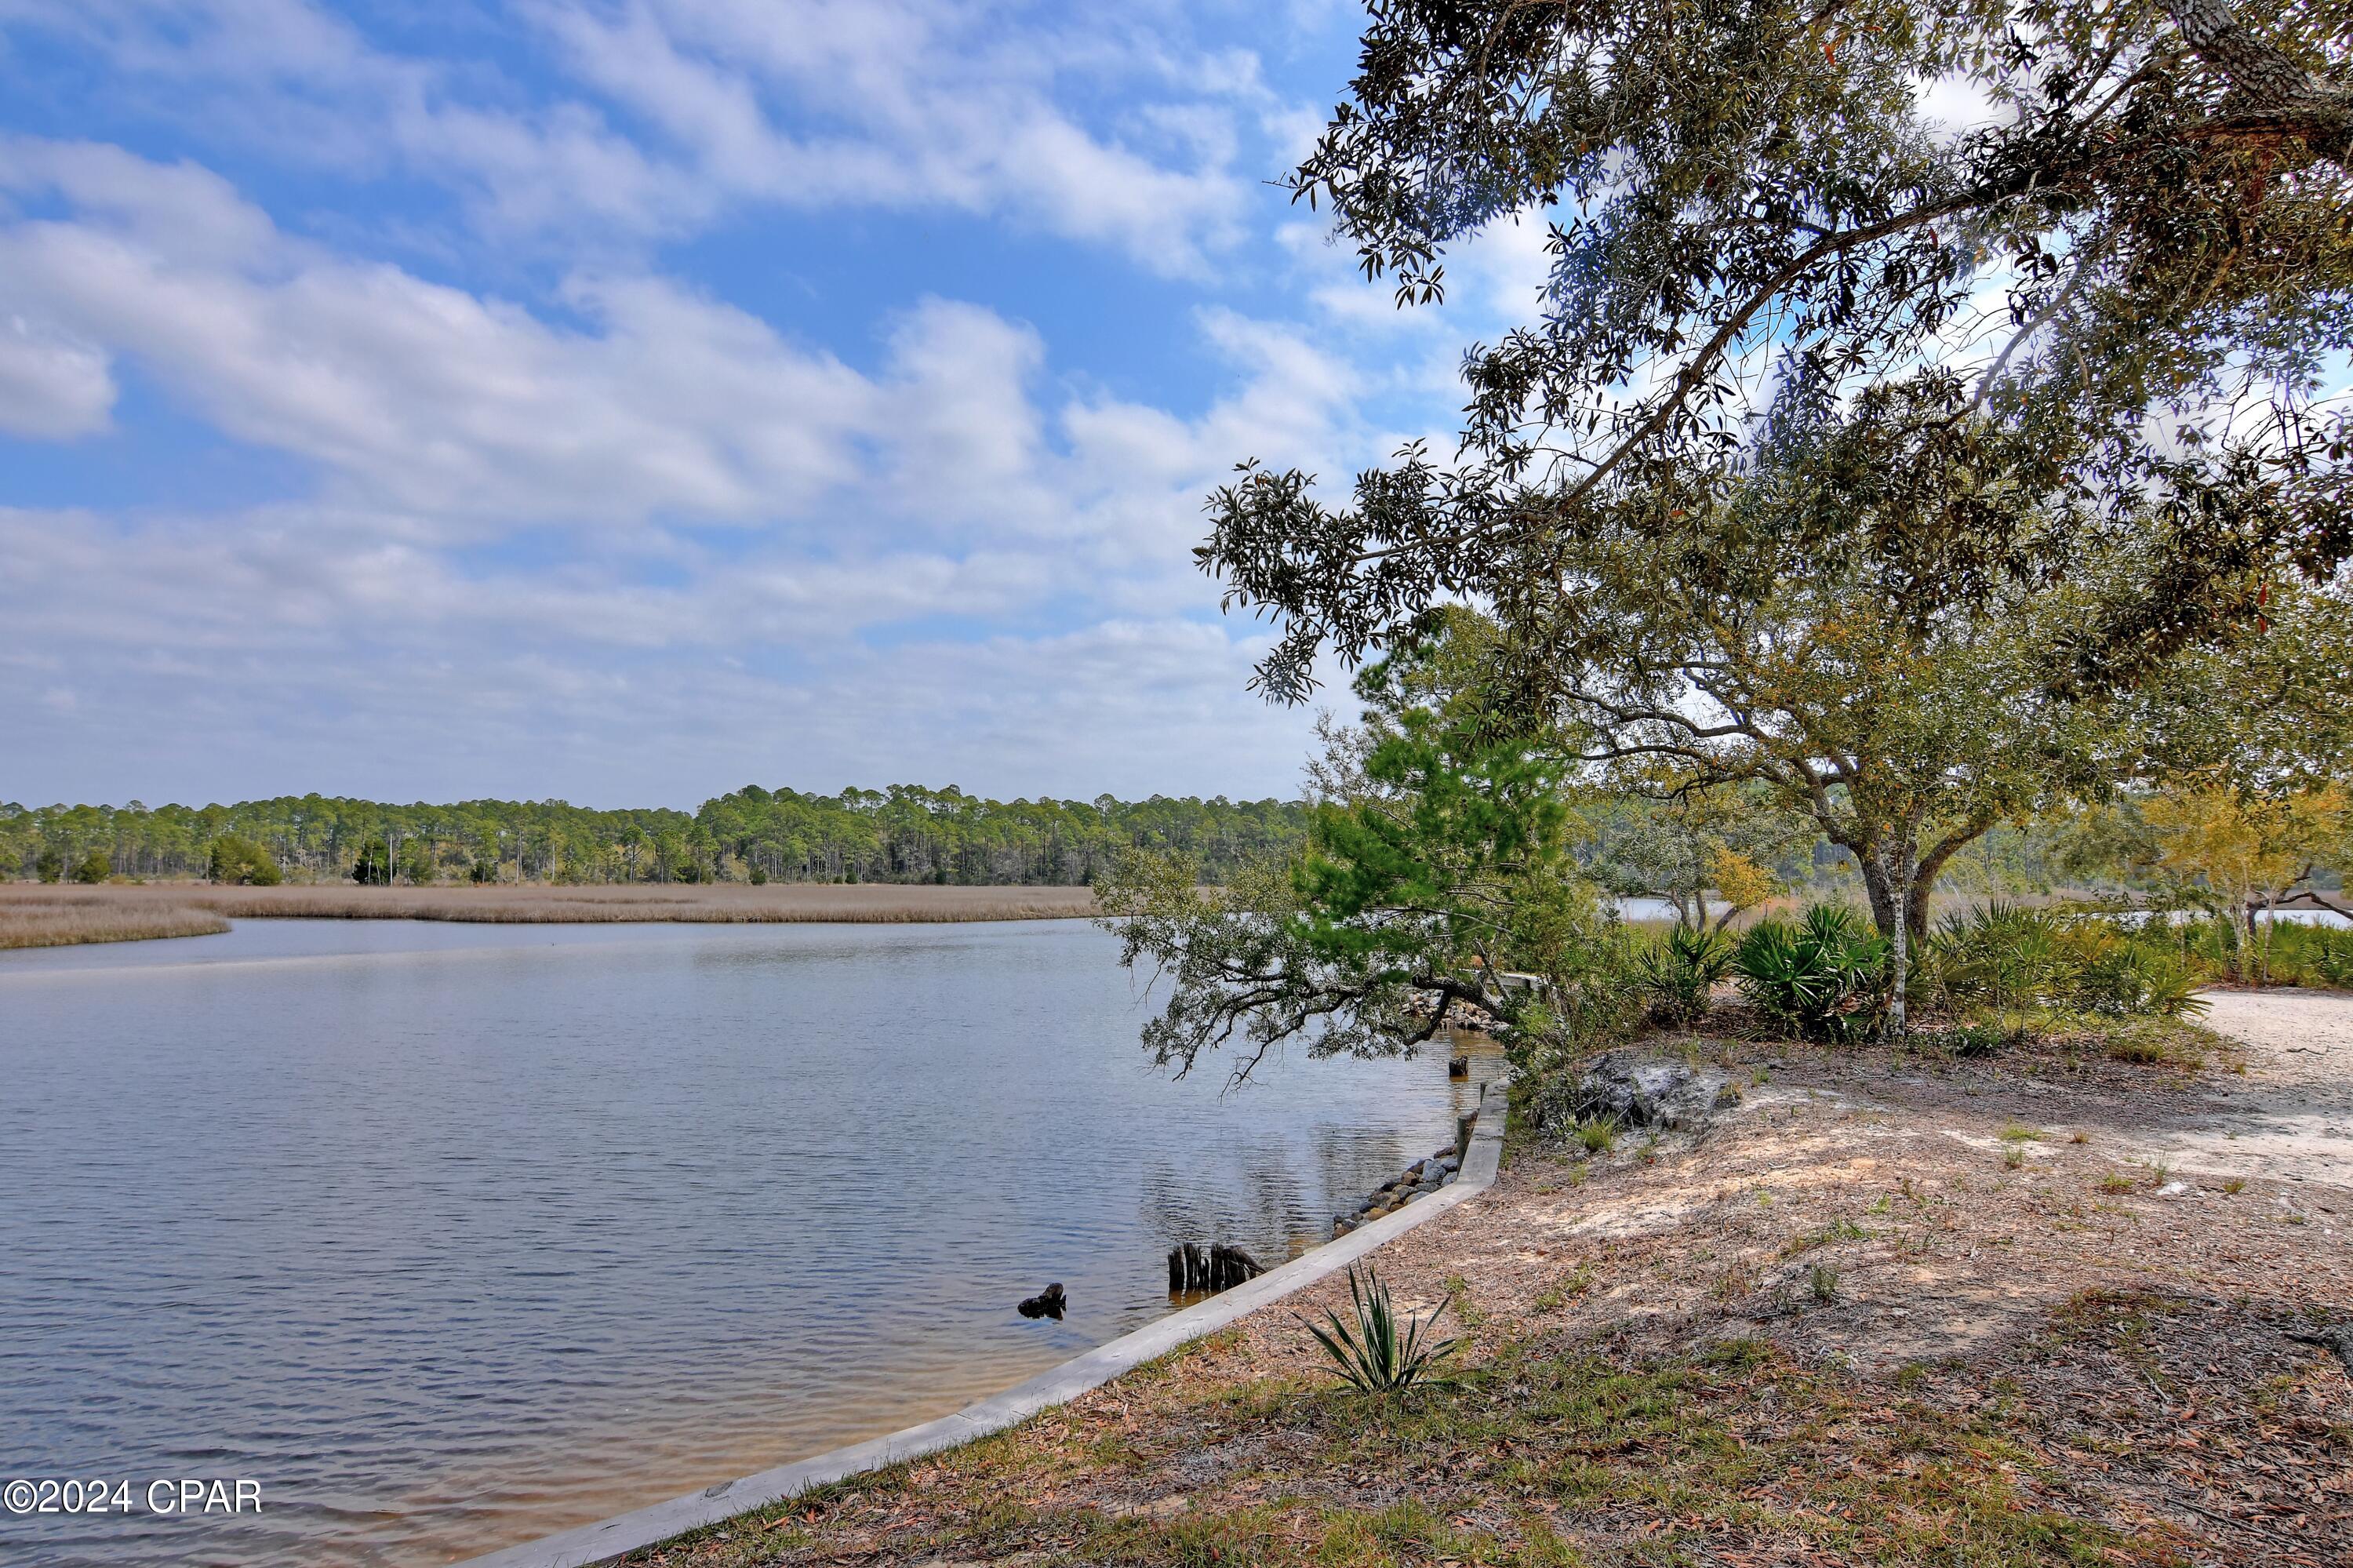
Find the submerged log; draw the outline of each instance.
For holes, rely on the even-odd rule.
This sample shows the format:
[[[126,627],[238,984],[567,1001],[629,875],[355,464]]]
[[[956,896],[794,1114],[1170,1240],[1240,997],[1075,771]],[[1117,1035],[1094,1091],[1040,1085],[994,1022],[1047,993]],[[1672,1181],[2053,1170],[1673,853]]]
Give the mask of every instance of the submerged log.
[[[1019,1301],[1016,1309],[1027,1319],[1050,1318],[1058,1321],[1064,1318],[1068,1301],[1061,1283],[1050,1283],[1039,1295]]]

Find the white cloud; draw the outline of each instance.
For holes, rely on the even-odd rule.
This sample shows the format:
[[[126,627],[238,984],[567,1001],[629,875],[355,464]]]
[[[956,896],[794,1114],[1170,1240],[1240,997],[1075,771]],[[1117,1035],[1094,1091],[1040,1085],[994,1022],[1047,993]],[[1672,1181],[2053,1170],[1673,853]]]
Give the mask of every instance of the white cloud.
[[[357,515],[254,516],[232,532],[212,519],[124,528],[87,514],[0,512],[0,667],[26,671],[0,712],[39,767],[11,787],[64,798],[228,798],[300,787],[406,798],[559,794],[592,803],[691,802],[746,779],[830,789],[848,782],[955,781],[996,794],[1287,793],[1307,741],[1304,715],[1266,708],[1241,689],[1259,642],[1181,616],[1113,618],[1062,632],[864,645],[839,639],[843,622],[895,589],[907,608],[1021,606],[1039,590],[1038,560],[1008,554],[963,564],[908,556],[850,568],[710,569],[679,588],[649,588],[601,575],[470,578],[428,553],[382,542],[380,522]],[[50,673],[62,654],[76,705],[45,704],[29,694],[68,689]],[[775,639],[799,650],[780,659],[763,650]]]
[[[1162,40],[1124,37],[1118,25],[1057,27],[1014,8],[922,0],[815,0],[783,7],[760,0],[531,0],[518,8],[531,28],[554,45],[566,79],[553,90],[512,81],[483,62],[393,54],[307,0],[0,0],[0,22],[66,35],[103,54],[117,69],[164,85],[154,109],[180,114],[192,130],[354,174],[385,167],[450,185],[494,230],[614,241],[691,232],[742,206],[961,211],[1117,249],[1153,270],[1186,274],[1237,240],[1253,169],[1237,171],[1238,130],[1277,112],[1246,50],[1170,57]],[[1119,110],[1092,125],[1060,101],[1062,76],[1080,77]]]
[[[80,422],[105,417],[110,357],[132,363],[225,431],[311,461],[324,476],[315,500],[220,514],[0,514],[0,664],[61,658],[85,715],[135,717],[134,734],[73,727],[19,692],[0,711],[54,767],[95,755],[149,795],[253,792],[364,761],[380,793],[582,792],[528,772],[567,759],[615,789],[679,800],[752,776],[811,782],[947,776],[989,789],[1287,789],[1305,734],[1300,715],[1269,712],[1242,690],[1261,628],[1199,621],[1215,591],[1189,568],[1202,495],[1237,454],[1270,442],[1311,461],[1362,454],[1346,364],[1292,328],[1209,309],[1198,325],[1236,372],[1229,392],[1194,417],[1094,396],[1048,403],[1047,346],[1032,328],[971,303],[923,298],[889,320],[874,373],[792,343],[747,313],[645,274],[581,278],[565,291],[575,325],[284,235],[210,173],[87,147],[17,141],[0,148],[0,185],[47,215],[0,222],[0,265],[19,312],[14,342],[77,344],[106,386],[82,394]],[[461,778],[448,737],[496,721],[506,782]],[[180,783],[219,732],[240,736],[233,757],[202,761],[244,782]],[[110,786],[62,779],[49,793],[106,795]]]
[[[1161,7],[1041,23],[1027,9],[913,0],[775,6],[748,0],[552,0],[443,17],[443,58],[396,53],[307,0],[0,0],[0,26],[79,38],[171,150],[159,159],[90,142],[0,139],[0,429],[50,440],[108,429],[124,380],[249,446],[299,458],[294,500],[270,504],[0,512],[0,720],[37,766],[10,788],[61,797],[240,795],[298,786],[422,798],[497,793],[687,802],[749,778],[817,787],[924,778],[1000,793],[1293,789],[1307,717],[1266,708],[1243,689],[1265,628],[1208,620],[1217,589],[1191,568],[1206,491],[1249,453],[1345,477],[1394,444],[1363,412],[1368,395],[1418,397],[1441,334],[1230,309],[1205,290],[1169,318],[1220,364],[1215,395],[1181,411],[1112,393],[1067,366],[1037,325],[955,294],[955,258],[926,258],[903,292],[818,344],[663,268],[692,262],[651,242],[718,228],[746,208],[966,214],[1186,275],[1236,252],[1262,284],[1269,258],[1242,229],[1274,141],[1302,129],[1247,50],[1198,48]],[[465,205],[372,201],[376,179],[438,182]],[[182,145],[236,160],[243,188],[182,154]],[[471,26],[501,45],[465,61]]]
[[[87,344],[60,339],[21,315],[0,316],[0,430],[34,438],[66,440],[107,429],[117,391],[106,354]]]
[[[21,143],[0,150],[0,184],[53,189],[74,202],[73,217],[0,226],[0,267],[30,334],[98,344],[139,361],[232,436],[315,460],[363,497],[447,516],[627,522],[670,511],[714,519],[768,517],[800,508],[858,471],[851,439],[876,423],[878,388],[827,354],[796,346],[747,313],[649,277],[575,280],[566,297],[594,330],[555,327],[518,305],[424,281],[391,266],[350,261],[279,235],[206,172]]]

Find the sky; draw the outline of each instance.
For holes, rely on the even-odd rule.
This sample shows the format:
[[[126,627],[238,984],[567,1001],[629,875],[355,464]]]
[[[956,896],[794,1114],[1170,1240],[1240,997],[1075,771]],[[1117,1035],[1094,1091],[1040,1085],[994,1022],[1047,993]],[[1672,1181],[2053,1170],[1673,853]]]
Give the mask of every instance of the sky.
[[[1462,348],[1533,314],[1545,261],[1542,229],[1504,223],[1450,258],[1448,303],[1403,313],[1275,182],[1309,146],[1353,69],[1358,12],[1321,1],[1053,6],[923,0],[0,0],[0,800],[200,801],[311,791],[407,800],[504,797],[683,806],[746,783],[808,789],[947,782],[995,796],[1295,795],[1313,713],[1267,706],[1245,684],[1271,634],[1193,567],[1207,493],[1246,457],[1308,469],[1334,490],[1409,440],[1455,429]]]

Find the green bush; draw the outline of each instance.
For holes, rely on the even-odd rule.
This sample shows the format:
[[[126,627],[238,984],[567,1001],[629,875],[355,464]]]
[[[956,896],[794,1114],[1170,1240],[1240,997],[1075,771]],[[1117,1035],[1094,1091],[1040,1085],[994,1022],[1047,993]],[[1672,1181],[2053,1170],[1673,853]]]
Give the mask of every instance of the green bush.
[[[2168,943],[2116,936],[2107,942],[2094,946],[2084,955],[2073,979],[2071,1001],[2084,1011],[2108,1017],[2159,1016],[2176,1018],[2204,1012],[2210,1004],[2196,991],[2202,979],[2186,956]]]
[[[2353,988],[2353,930],[2309,925],[2295,921],[2280,921],[2271,933],[2268,969],[2272,979],[2279,983],[2344,989]]]
[[[1834,905],[1815,905],[1797,923],[1764,920],[1746,932],[1735,950],[1730,966],[1750,1004],[1768,1025],[1809,1038],[1850,1043],[1877,1035],[1884,1025],[1889,998],[1889,947],[1884,938],[1863,929],[1851,908]]]
[[[1690,1023],[1704,1016],[1709,1009],[1711,989],[1731,970],[1734,950],[1732,943],[1723,935],[1680,924],[1658,938],[1640,944],[1633,951],[1630,965],[1633,981],[1647,1000],[1651,1016],[1666,1023]]]
[[[105,883],[113,873],[111,859],[104,851],[92,850],[74,865],[70,879],[77,884],[92,885]]]
[[[2314,930],[2313,958],[2309,966],[2312,975],[2320,984],[2339,989],[2353,989],[2353,930]]]
[[[2063,988],[2073,969],[2061,924],[2051,913],[1994,901],[1978,909],[1947,916],[1920,946],[1913,980],[1913,993],[1924,1001],[2010,1009],[2041,1005],[2051,1000],[2054,987]]]
[[[1926,1004],[1958,1010],[1985,1009],[2002,1013],[2048,1009],[2116,1018],[2147,1016],[2179,1017],[2203,1011],[2206,1004],[2196,993],[2202,968],[2186,944],[2191,933],[2163,926],[2135,926],[2095,915],[2021,907],[1995,901],[1978,909],[1946,916],[1921,948],[1913,994]]]

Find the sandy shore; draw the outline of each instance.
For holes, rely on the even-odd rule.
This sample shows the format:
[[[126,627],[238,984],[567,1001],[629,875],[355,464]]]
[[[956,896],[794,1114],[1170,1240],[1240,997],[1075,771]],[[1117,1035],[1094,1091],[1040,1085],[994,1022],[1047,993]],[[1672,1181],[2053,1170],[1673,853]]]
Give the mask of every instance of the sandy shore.
[[[1082,886],[945,886],[932,885],[687,885],[365,887],[350,885],[227,886],[188,883],[80,886],[0,883],[0,947],[25,947],[202,934],[225,929],[225,918],[415,919],[495,923],[600,923],[642,921],[700,923],[916,923],[1084,917],[1094,914],[1092,889]]]
[[[1456,1387],[1397,1400],[1336,1392],[1295,1315],[1340,1302],[1327,1287],[1001,1436],[638,1555],[637,1563],[2342,1563],[2353,1558],[2353,1382],[2327,1339],[2353,1330],[2353,1202],[2334,1109],[2295,1107],[2353,1088],[2353,998],[2273,994],[2217,1001],[2218,1041],[2202,1066],[2037,1046],[1976,1060],[1850,1055],[1696,1038],[1676,1044],[1729,1072],[1745,1097],[1694,1135],[1626,1140],[1601,1156],[1521,1142],[1495,1189],[1380,1250],[1377,1265],[1408,1301],[1448,1304],[1464,1344]]]

